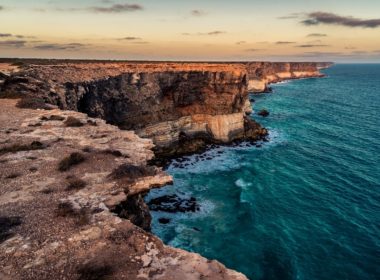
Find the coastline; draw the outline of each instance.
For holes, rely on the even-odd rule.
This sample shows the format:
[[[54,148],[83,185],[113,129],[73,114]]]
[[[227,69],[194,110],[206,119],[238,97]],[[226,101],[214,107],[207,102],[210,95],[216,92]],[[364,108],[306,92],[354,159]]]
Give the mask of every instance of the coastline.
[[[247,121],[245,125],[248,94],[248,81],[244,69],[238,67],[237,72],[228,66],[224,65],[222,70],[214,70],[219,72],[206,72],[206,75],[199,75],[205,68],[198,68],[190,65],[190,73],[195,73],[195,80],[201,80],[204,85],[204,96],[210,96],[214,93],[207,89],[222,87],[221,94],[214,97],[209,103],[204,97],[192,98],[188,99],[187,94],[195,89],[192,80],[187,78],[189,74],[181,72],[181,80],[185,75],[183,95],[175,98],[174,107],[170,109],[171,115],[166,119],[166,112],[156,126],[150,127],[154,134],[143,131],[138,134],[154,140],[142,139],[133,132],[120,130],[115,127],[111,128],[102,120],[90,118],[83,114],[55,109],[51,111],[37,110],[27,111],[14,108],[16,101],[9,101],[8,111],[17,114],[26,114],[22,124],[18,123],[21,128],[15,127],[16,131],[7,126],[3,130],[5,134],[3,144],[8,146],[10,141],[19,141],[19,137],[29,137],[44,144],[48,142],[48,146],[55,147],[50,151],[49,147],[45,150],[56,153],[59,146],[53,141],[61,142],[74,150],[83,149],[87,146],[96,147],[96,157],[100,152],[111,151],[109,156],[116,162],[100,172],[86,171],[98,178],[90,180],[89,186],[68,196],[63,189],[58,190],[59,196],[66,196],[59,199],[60,203],[69,203],[69,212],[79,213],[88,207],[93,210],[90,215],[90,220],[80,232],[68,237],[69,242],[54,241],[36,250],[28,240],[18,235],[7,240],[3,243],[9,254],[15,256],[25,254],[29,257],[38,252],[37,259],[23,266],[27,270],[38,269],[47,262],[55,260],[49,259],[53,245],[55,251],[59,251],[57,261],[70,251],[73,245],[84,244],[94,249],[91,257],[83,252],[75,252],[82,257],[78,261],[85,265],[89,260],[93,260],[96,266],[99,261],[94,255],[99,250],[98,245],[104,243],[110,245],[109,237],[115,230],[123,232],[122,227],[127,227],[132,234],[143,238],[132,246],[141,247],[145,238],[152,239],[152,245],[146,246],[142,249],[138,249],[139,253],[138,257],[129,255],[127,247],[124,260],[129,263],[134,258],[133,270],[129,271],[118,267],[117,272],[111,271],[115,276],[127,272],[141,278],[154,276],[154,279],[168,279],[172,277],[189,279],[191,269],[196,269],[198,274],[213,279],[246,279],[243,275],[227,270],[217,262],[211,262],[197,255],[164,246],[158,239],[142,231],[128,220],[134,220],[139,225],[150,223],[149,216],[149,210],[142,200],[142,196],[152,188],[161,186],[171,182],[171,178],[158,169],[153,174],[137,171],[138,175],[133,182],[125,181],[121,178],[109,181],[108,175],[116,167],[126,163],[143,167],[150,166],[148,162],[154,158],[152,150],[154,146],[169,147],[177,142],[173,141],[173,134],[180,139],[186,148],[184,152],[193,153],[209,143],[227,144],[237,140],[260,140],[265,139],[267,132],[260,125]],[[67,91],[60,91],[60,84],[53,81],[54,91],[51,87],[46,90],[46,79],[36,80],[40,72],[37,71],[37,76],[17,76],[10,82],[6,78],[5,87],[6,91],[14,91],[21,92],[26,95],[41,98],[46,102],[65,109],[83,108],[83,101],[75,101],[82,106],[73,106],[72,100],[67,99],[68,94],[76,94],[81,91],[80,86],[65,84]],[[79,119],[83,125],[78,128],[65,129],[63,123],[56,121],[51,122],[41,121],[43,116],[49,120],[53,115],[62,117],[67,120],[69,115]],[[135,74],[128,75],[126,80],[121,76],[115,76],[122,81],[128,81],[128,87],[134,84],[141,88],[138,80],[145,79],[155,87],[156,74],[147,73],[137,79]],[[17,163],[25,168],[23,160],[14,156],[16,154],[6,154],[4,165],[10,164],[8,168],[14,168],[13,164]],[[115,142],[115,134],[126,134],[132,140],[129,148],[120,142]],[[27,197],[26,201],[33,201],[36,191],[44,191],[39,189],[22,191],[21,197]],[[124,219],[112,215],[112,209],[122,204],[125,214]],[[220,115],[220,119],[214,120],[213,117],[198,116],[198,112],[205,109],[210,110],[209,116]],[[170,126],[174,128],[170,134],[170,138],[165,134],[156,133],[167,128],[169,123],[175,121]],[[101,215],[97,215],[95,209],[99,208],[99,201],[105,201],[107,197],[111,201],[102,206]],[[159,76],[159,79],[170,79],[172,72],[166,72],[164,76]],[[89,139],[84,136],[89,132],[81,129],[90,129],[95,130]],[[78,273],[78,264],[70,267],[70,273]],[[181,155],[181,149],[177,148],[168,155]],[[109,193],[104,193],[104,182],[109,187]],[[64,102],[58,100],[65,96],[67,107],[63,106]],[[54,162],[48,154],[39,154]],[[24,246],[30,247],[29,251],[21,252]],[[3,113],[4,120],[10,117],[8,113]],[[221,95],[224,103],[216,102]],[[52,181],[62,181],[66,180],[61,177]],[[196,107],[203,102],[206,102],[204,107]],[[219,107],[214,107],[213,102],[222,107],[221,112]],[[73,140],[79,141],[79,147],[74,144]],[[80,167],[76,172],[79,177],[81,173]],[[188,114],[193,117],[182,120]],[[225,123],[230,123],[231,127],[224,127]],[[108,252],[113,256],[115,248]],[[24,201],[17,198],[21,196],[16,196],[16,202]],[[138,105],[144,100],[136,99]],[[92,88],[92,84],[88,84],[84,87]],[[120,245],[121,238],[115,243]],[[220,67],[220,65],[211,65],[211,67]],[[70,238],[76,241],[70,244]],[[100,85],[104,84],[105,80],[101,80]],[[96,121],[96,126],[89,125]],[[187,148],[194,143],[194,148]],[[136,159],[137,154],[143,158]],[[47,176],[42,172],[39,176]],[[222,271],[215,275],[214,271]],[[121,153],[122,157],[114,156]],[[5,180],[6,185],[12,184]],[[125,139],[126,135],[118,138]],[[55,135],[51,139],[48,135]],[[125,192],[125,185],[129,187]],[[59,273],[56,269],[52,273]],[[210,78],[213,82],[210,87]],[[90,151],[91,157],[94,152]],[[174,71],[176,77],[178,72]],[[184,134],[180,134],[186,129]],[[73,135],[78,135],[76,139]],[[32,151],[27,153],[36,153]],[[112,160],[108,158],[103,160]]]

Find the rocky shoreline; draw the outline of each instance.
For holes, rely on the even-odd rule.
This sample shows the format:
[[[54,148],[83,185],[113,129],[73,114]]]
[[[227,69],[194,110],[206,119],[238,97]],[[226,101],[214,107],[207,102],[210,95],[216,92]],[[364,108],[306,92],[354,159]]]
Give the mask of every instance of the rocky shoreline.
[[[228,269],[216,261],[210,261],[198,255],[163,245],[159,239],[149,233],[151,216],[142,197],[151,189],[170,184],[173,179],[160,168],[151,164],[155,158],[166,158],[196,152],[210,144],[224,144],[244,140],[254,141],[266,139],[267,131],[247,115],[252,111],[247,92],[256,84],[255,91],[267,88],[269,83],[283,79],[322,76],[317,69],[329,66],[312,63],[271,63],[169,63],[56,62],[27,63],[16,72],[11,64],[1,64],[0,97],[22,99],[1,99],[0,152],[1,175],[0,202],[0,265],[1,279],[233,279],[247,279],[244,275]],[[169,196],[162,200],[170,206],[162,207],[159,200],[152,202],[157,209],[196,211],[196,200],[182,201]],[[33,109],[22,109],[17,107],[33,107]],[[9,72],[2,70],[12,68]]]

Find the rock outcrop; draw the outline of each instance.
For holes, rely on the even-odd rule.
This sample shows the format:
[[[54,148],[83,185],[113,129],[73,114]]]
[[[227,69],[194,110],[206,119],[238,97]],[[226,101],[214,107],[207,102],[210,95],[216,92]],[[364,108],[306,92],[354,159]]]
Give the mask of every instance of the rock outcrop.
[[[132,223],[146,228],[149,214],[141,195],[153,188],[158,187],[171,182],[172,178],[160,169],[147,163],[154,155],[152,151],[153,144],[151,140],[139,138],[133,131],[120,130],[114,126],[106,124],[103,120],[91,118],[84,114],[72,111],[19,109],[15,107],[16,100],[2,99],[0,114],[0,277],[5,280],[38,279],[163,279],[223,279],[242,280],[247,278],[243,275],[228,269],[216,261],[207,260],[199,255],[166,246],[157,238]],[[67,161],[69,154],[77,154],[81,161]]]
[[[332,63],[297,62],[251,62],[246,64],[248,75],[248,89],[250,92],[259,93],[268,91],[269,87],[269,84],[291,79],[310,78],[317,77],[321,77],[325,76],[320,72],[321,69],[326,68],[332,65]]]

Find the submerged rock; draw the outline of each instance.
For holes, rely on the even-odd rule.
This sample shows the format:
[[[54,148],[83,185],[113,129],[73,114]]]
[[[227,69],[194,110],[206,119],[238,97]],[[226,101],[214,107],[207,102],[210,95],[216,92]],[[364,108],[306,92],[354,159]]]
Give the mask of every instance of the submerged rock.
[[[168,224],[171,220],[167,218],[160,218],[158,219],[159,223],[164,224]]]
[[[186,198],[182,198],[176,195],[165,195],[160,197],[150,200],[147,204],[152,211],[159,211],[172,213],[181,212],[195,212],[200,210],[200,208],[195,198],[194,197]]]
[[[269,116],[270,112],[265,109],[263,109],[259,111],[258,114],[259,115],[265,117]]]

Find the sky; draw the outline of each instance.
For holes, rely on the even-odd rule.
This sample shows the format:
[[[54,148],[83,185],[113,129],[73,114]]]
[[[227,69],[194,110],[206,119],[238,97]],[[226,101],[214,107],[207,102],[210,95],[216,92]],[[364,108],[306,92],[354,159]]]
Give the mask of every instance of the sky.
[[[238,0],[231,1],[219,0],[133,0],[129,1],[119,0],[0,0],[0,57],[98,59],[210,61],[240,61],[257,60],[280,61],[319,61],[380,63],[380,0]]]

